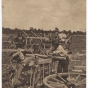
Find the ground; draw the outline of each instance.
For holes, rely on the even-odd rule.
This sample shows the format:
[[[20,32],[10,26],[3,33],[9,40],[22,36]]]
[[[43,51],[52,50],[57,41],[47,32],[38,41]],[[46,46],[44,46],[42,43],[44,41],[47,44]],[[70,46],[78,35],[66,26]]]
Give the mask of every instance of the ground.
[[[72,40],[71,49],[73,53],[74,54],[78,54],[76,53],[80,54],[86,54],[86,36],[84,35],[74,35],[76,36],[72,36]],[[8,82],[8,75],[9,61],[9,56],[7,55],[11,54],[9,52],[7,53],[3,52],[2,55],[2,88],[11,88]],[[84,56],[73,58],[75,59],[79,59],[80,61],[81,62],[73,63],[71,61],[70,66],[77,65],[84,65],[85,67],[86,63],[86,56],[84,55]],[[6,41],[8,37],[7,35],[3,34],[4,36],[3,37],[3,41]],[[26,88],[26,86],[22,87],[19,88]],[[5,46],[3,42],[3,48]],[[6,69],[7,69],[7,70],[6,71]],[[4,74],[5,74],[5,75],[4,76]]]

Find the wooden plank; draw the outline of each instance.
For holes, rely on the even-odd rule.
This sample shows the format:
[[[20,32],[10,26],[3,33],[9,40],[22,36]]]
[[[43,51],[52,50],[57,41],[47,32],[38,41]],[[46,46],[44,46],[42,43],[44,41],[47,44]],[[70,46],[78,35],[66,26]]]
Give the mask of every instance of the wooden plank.
[[[74,54],[74,57],[78,57],[77,56],[79,57],[87,55],[85,54],[87,53],[82,54],[81,53],[77,54]]]
[[[75,72],[79,72],[79,73],[84,71],[82,70],[74,70],[76,69],[70,71]]]
[[[56,56],[53,57],[57,60],[66,60],[66,57]]]
[[[18,51],[18,49],[2,49],[2,52],[14,52]],[[21,51],[25,51],[25,49],[20,49]]]
[[[86,66],[74,66],[74,68],[82,68],[86,69]]]
[[[49,37],[30,37],[30,39],[47,39]]]
[[[38,56],[40,58],[48,58],[46,59],[50,58],[46,55],[40,54],[26,54],[26,56]]]
[[[78,62],[81,60],[72,60],[70,61]]]
[[[37,61],[40,63],[38,64],[45,64],[53,62],[52,61],[52,59],[41,59]]]

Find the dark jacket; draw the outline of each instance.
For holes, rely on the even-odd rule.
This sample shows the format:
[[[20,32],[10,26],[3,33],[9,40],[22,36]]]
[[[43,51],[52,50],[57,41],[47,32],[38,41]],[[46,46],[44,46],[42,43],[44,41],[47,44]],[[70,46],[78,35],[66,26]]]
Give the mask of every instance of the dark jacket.
[[[14,42],[18,42],[16,43],[20,44],[24,43],[25,39],[24,37],[21,37],[21,40],[20,37],[16,37],[14,40]]]

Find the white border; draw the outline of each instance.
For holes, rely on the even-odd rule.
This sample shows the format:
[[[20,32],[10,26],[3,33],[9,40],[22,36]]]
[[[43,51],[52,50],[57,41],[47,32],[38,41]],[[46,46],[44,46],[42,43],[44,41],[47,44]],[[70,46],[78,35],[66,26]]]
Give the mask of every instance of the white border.
[[[88,56],[88,0],[86,0],[86,88],[88,88],[88,82],[87,84],[88,80],[88,75],[87,77],[88,73],[88,58],[87,60]]]
[[[1,87],[0,88],[2,88],[2,0],[0,0],[0,37],[1,35],[0,39],[1,43],[0,41],[1,45],[0,43],[0,50],[1,48],[0,53],[1,51],[0,58],[0,62],[1,60],[0,65],[0,71],[1,69],[0,74],[0,82],[1,80],[0,85]],[[87,18],[88,12],[88,0],[86,0],[86,69],[87,73],[85,74],[88,74],[88,61],[87,56],[88,58],[88,51],[87,53],[88,49],[88,38],[87,40],[88,36],[88,16]],[[86,88],[88,88],[88,82],[87,84],[88,80],[88,76],[87,75]]]
[[[2,88],[2,0],[0,0],[0,37],[1,35],[0,40],[0,53],[1,51],[0,56],[0,79],[1,83],[0,81],[0,87]]]

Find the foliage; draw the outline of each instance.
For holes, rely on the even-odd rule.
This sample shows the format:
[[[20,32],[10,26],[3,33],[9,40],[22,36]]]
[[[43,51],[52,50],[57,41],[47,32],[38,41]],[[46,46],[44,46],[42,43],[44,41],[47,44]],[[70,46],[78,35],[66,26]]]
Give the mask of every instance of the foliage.
[[[46,31],[42,29],[38,29],[31,27],[30,26],[29,30],[24,29],[20,29],[16,28],[14,29],[6,28],[2,27],[2,32],[5,34],[17,34],[19,32],[25,31],[26,33],[32,35],[31,31],[32,31],[37,34],[38,33],[43,33],[47,34],[50,33],[54,33],[56,29],[59,33],[63,32],[66,33],[70,33],[75,35],[79,35],[77,34],[81,35],[85,35],[86,33],[87,32],[79,31],[74,31],[72,32],[71,30],[67,31],[65,30],[61,31],[56,27],[55,26],[55,30],[51,31],[53,30],[48,30]]]

